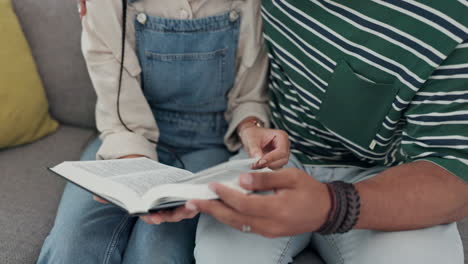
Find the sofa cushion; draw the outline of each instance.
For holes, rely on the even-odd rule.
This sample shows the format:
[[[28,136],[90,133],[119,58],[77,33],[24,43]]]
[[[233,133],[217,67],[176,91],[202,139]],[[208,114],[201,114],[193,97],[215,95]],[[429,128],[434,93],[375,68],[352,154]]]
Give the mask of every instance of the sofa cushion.
[[[85,146],[96,133],[91,130],[62,126],[57,132],[34,143],[6,150],[0,151],[0,231],[0,263],[22,264],[35,262],[40,250],[41,246],[53,223],[57,206],[63,189],[64,182],[47,170],[48,166],[55,165],[64,160],[77,160]]]
[[[13,11],[11,4],[11,0],[0,0],[0,30],[3,38],[9,41],[0,41],[0,125],[0,148],[14,146],[31,142],[40,138],[56,130],[58,126],[57,122],[51,119],[48,110],[48,103],[33,59],[27,42],[23,34],[17,18]]]
[[[75,0],[13,0],[14,7],[30,46],[44,84],[49,101],[51,114],[61,123],[91,128],[95,126],[94,117],[94,110],[96,99],[81,52],[80,45],[81,28]]]

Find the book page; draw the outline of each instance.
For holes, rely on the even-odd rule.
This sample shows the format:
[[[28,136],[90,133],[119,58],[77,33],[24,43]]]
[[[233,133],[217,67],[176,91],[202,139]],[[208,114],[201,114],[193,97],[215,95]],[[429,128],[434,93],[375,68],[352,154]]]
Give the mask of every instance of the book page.
[[[143,196],[147,191],[156,186],[164,184],[176,183],[181,179],[193,174],[189,172],[182,170],[175,170],[172,168],[168,169],[161,169],[127,175],[111,177],[112,181],[122,184],[131,189],[140,196]]]
[[[244,159],[240,160],[233,160],[202,171],[184,179],[178,182],[197,184],[206,184],[214,181],[223,182],[230,182],[237,179],[241,174],[250,172],[255,170],[251,169],[252,164],[256,163],[259,159]],[[262,171],[261,169],[256,171]]]
[[[130,212],[136,211],[141,212],[148,209],[142,208],[140,197],[148,190],[157,185],[168,183],[172,183],[192,175],[191,172],[171,167],[146,158],[137,158],[133,159],[106,160],[96,161],[64,162],[50,169],[74,183],[90,191],[108,199],[122,206]]]
[[[158,185],[171,183],[175,183],[181,179],[193,175],[191,172],[162,164],[158,162],[145,158],[138,158],[134,159],[126,159],[89,162],[76,162],[71,165],[87,171],[93,174],[123,185],[130,189],[140,197],[150,189]]]
[[[193,199],[204,199],[202,200],[216,199],[218,198],[217,194],[210,189],[207,184],[175,183],[177,184],[170,184],[158,186],[150,190],[143,198],[144,206],[151,209],[157,209],[161,205]],[[240,187],[237,180],[229,181],[223,181],[222,184],[243,193],[248,193],[250,192]]]
[[[137,173],[170,168],[170,167],[160,163],[147,158],[136,158],[132,159],[105,160],[95,161],[89,161],[71,162],[71,165],[79,168],[97,176],[104,177],[111,177],[120,176]]]
[[[217,181],[244,192],[237,182],[240,174],[253,171],[250,166],[257,160],[253,159],[230,161],[208,169],[194,175],[188,171],[168,166],[146,158],[129,159],[94,161],[64,162],[50,169],[71,181],[120,205],[125,208],[131,213],[138,213],[145,212],[150,208],[155,208],[160,203],[165,203],[190,199],[217,199],[217,195],[208,188],[208,183]]]
[[[216,194],[211,191],[208,187],[209,183],[216,181],[241,192],[247,193],[247,191],[240,187],[238,178],[241,174],[256,171],[256,172],[271,171],[271,170],[267,168],[259,170],[253,170],[250,166],[258,160],[254,159],[246,159],[244,160],[236,160],[227,162],[200,172],[194,175],[184,178],[173,184],[169,184],[155,187],[148,191],[143,198],[145,205],[151,208],[157,208],[158,205],[178,201],[183,201],[191,199],[214,199],[218,198]]]

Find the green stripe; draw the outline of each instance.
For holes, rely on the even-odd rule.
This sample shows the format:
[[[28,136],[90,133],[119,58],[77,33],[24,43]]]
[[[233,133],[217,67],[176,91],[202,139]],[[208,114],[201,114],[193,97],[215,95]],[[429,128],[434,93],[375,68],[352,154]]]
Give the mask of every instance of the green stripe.
[[[348,6],[374,19],[398,29],[401,30],[431,46],[442,53],[447,53],[452,49],[451,45],[447,45],[447,42],[455,44],[453,40],[439,31],[424,23],[416,19],[411,15],[407,15],[395,10],[373,2],[374,1],[367,1],[365,5],[358,1],[347,1],[339,3],[344,3]],[[432,36],[438,36],[437,39],[430,37]]]
[[[399,163],[412,161],[412,158],[425,152],[437,152],[435,156],[448,155],[464,159],[468,158],[468,150],[454,150],[450,148],[423,147],[413,144],[400,144],[401,136],[397,136],[385,146],[377,145],[372,150],[366,145],[351,147],[347,144],[331,141],[312,134],[309,125],[323,131],[327,131],[322,123],[291,107],[291,102],[285,95],[298,99],[298,106],[307,105],[310,109],[309,114],[315,116],[321,112],[309,105],[306,100],[291,91],[299,88],[285,85],[284,81],[295,83],[322,102],[327,100],[327,94],[323,92],[297,70],[287,64],[288,58],[279,59],[278,47],[284,49],[311,72],[329,84],[335,73],[329,72],[312,59],[294,43],[267,21],[264,20],[264,28],[267,38],[271,38],[272,42],[267,40],[267,45],[274,61],[281,66],[282,70],[271,67],[271,71],[280,77],[273,77],[278,82],[278,88],[270,91],[272,106],[273,119],[278,128],[283,129],[291,134],[298,133],[300,138],[294,141],[299,144],[310,141],[332,147],[332,149],[347,148],[349,151],[335,161],[330,149],[316,146],[312,147],[304,145],[309,153],[318,153],[329,158],[317,159],[309,157],[304,153],[296,155],[302,163],[312,165],[345,165],[365,167],[376,165],[390,166]],[[373,34],[363,31],[342,19],[326,11],[309,0],[282,1],[306,13],[338,34],[357,44],[362,45],[383,57],[394,60],[425,81],[418,91],[425,92],[439,92],[462,91],[468,87],[468,79],[428,80],[435,68],[409,51]],[[344,60],[356,77],[347,76],[343,79],[355,80],[358,74],[379,84],[385,84],[378,87],[391,87],[398,90],[397,96],[405,101],[411,101],[417,93],[395,76],[361,58],[346,53],[337,48],[337,44],[330,44],[299,24],[272,4],[272,0],[265,0],[262,5],[270,14],[300,38],[339,64]],[[428,25],[409,16],[370,1],[363,5],[358,1],[339,2],[367,16],[390,25],[415,37],[443,53],[444,60],[443,65],[461,64],[468,63],[468,49],[455,49],[457,43],[439,31]],[[388,107],[387,117],[393,120],[404,120],[408,115],[446,112],[468,110],[468,103],[452,103],[448,105],[432,104],[410,104],[398,111],[389,105],[384,106],[367,102],[369,111],[362,114],[365,119],[367,114],[372,115],[374,107]],[[468,125],[425,126],[407,123],[405,125],[399,124],[396,130],[403,130],[410,136],[416,138],[431,136],[464,135],[468,129]],[[430,157],[431,162],[435,162],[460,176],[460,173],[468,174],[467,166],[459,161]],[[322,87],[326,90],[333,89],[354,89],[342,94],[351,94],[348,99],[358,101],[364,91],[358,87],[349,87],[350,83],[338,82],[335,77],[333,84],[341,87]],[[433,6],[460,20],[455,3],[445,4],[433,2]],[[378,126],[378,134],[385,138],[391,138],[396,131],[390,130],[380,124],[369,124],[369,127]],[[297,124],[288,120],[282,113],[288,109],[297,117]],[[344,126],[349,125],[351,130],[358,129],[355,134],[367,127],[356,128],[346,122],[353,119],[344,117],[339,118],[344,121]],[[388,152],[385,158],[377,162],[373,159],[364,157],[377,155]],[[351,109],[338,112],[355,116]],[[395,96],[392,101],[398,106],[402,106]],[[327,113],[326,117],[333,118],[334,113]],[[468,24],[468,18],[463,18],[463,23]],[[320,103],[313,102],[320,107]],[[340,136],[348,138],[345,134]],[[353,81],[358,83],[363,81]]]

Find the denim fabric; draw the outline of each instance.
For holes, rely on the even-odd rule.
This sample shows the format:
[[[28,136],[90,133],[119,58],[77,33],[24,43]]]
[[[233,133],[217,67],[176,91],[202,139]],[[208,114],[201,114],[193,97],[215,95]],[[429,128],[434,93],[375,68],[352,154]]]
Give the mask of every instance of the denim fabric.
[[[182,168],[181,160],[185,169],[196,172],[226,161],[230,155],[222,141],[227,129],[227,124],[224,118],[227,102],[226,94],[234,83],[236,50],[239,32],[239,18],[233,19],[227,14],[192,20],[178,20],[147,16],[147,22],[142,24],[136,20],[137,50],[143,71],[142,76],[144,93],[152,109],[160,130],[159,146],[157,150],[160,162]],[[39,259],[38,264],[51,263],[165,263],[169,264],[192,263],[196,229],[198,218],[182,221],[178,223],[166,223],[159,225],[148,225],[134,217],[130,217],[114,206],[101,204],[94,201],[91,194],[71,184],[67,184],[59,208],[54,227],[45,241]],[[93,160],[101,143],[98,139],[91,144],[83,155],[83,160]]]
[[[147,16],[145,23],[135,22],[138,55],[142,69],[142,84],[145,95],[151,107],[160,130],[160,142],[173,146],[181,147],[185,149],[198,149],[224,145],[223,138],[228,126],[223,114],[227,106],[227,93],[234,83],[236,68],[236,50],[238,45],[240,18],[233,21],[230,17],[230,12],[221,15],[189,20],[168,19],[157,17]]]
[[[72,184],[67,184],[58,211],[54,226],[45,241],[37,264],[54,263],[80,264],[85,263],[150,263],[154,264],[163,263],[192,263],[197,218],[174,223],[166,223],[159,225],[149,225],[134,217],[130,217],[122,210],[112,205],[104,205],[93,200],[91,194]],[[196,172],[223,162],[229,158],[230,153],[223,148],[211,148],[178,155],[188,170]],[[175,158],[173,154],[159,149],[158,154],[162,163],[180,167],[180,163]],[[97,138],[87,149],[82,156],[82,160],[93,160],[101,142]]]
[[[264,264],[282,264],[291,263],[296,255],[309,245],[316,249],[327,264],[388,264],[401,263],[424,264],[437,264],[442,263],[463,264],[463,247],[456,223],[436,226],[419,230],[396,232],[384,232],[369,230],[353,230],[347,233],[324,236],[313,233],[307,233],[295,236],[270,239],[254,234],[244,233],[225,225],[206,215],[201,215],[199,220],[196,237],[195,259],[197,263],[210,264],[220,263],[227,264],[249,263]],[[309,166],[305,167],[292,155],[288,167],[294,167],[304,170],[310,175],[320,181],[327,182],[338,180],[354,183],[373,177],[386,168],[380,167],[365,169],[354,167],[327,167]],[[244,158],[246,153],[241,153],[232,159]]]
[[[191,113],[196,112],[200,113],[225,112],[227,105],[227,93],[234,83],[236,68],[236,51],[238,43],[240,24],[240,18],[231,21],[229,12],[221,15],[190,20],[169,19],[147,16],[145,23],[135,22],[137,49],[138,55],[143,72],[142,76],[144,92],[154,111],[163,110]]]

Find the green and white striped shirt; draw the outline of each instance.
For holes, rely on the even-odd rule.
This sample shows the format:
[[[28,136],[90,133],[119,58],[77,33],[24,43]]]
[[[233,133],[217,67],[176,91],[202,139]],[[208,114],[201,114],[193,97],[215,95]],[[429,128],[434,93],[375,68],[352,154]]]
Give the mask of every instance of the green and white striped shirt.
[[[293,152],[302,163],[313,165],[356,166],[367,167],[379,165],[392,166],[417,160],[427,160],[443,167],[468,182],[468,0],[428,0],[424,1],[404,0],[356,0],[340,1],[318,0],[264,0],[262,9],[266,42],[269,49],[271,70],[269,86],[271,97],[270,104],[275,125],[289,133]]]

